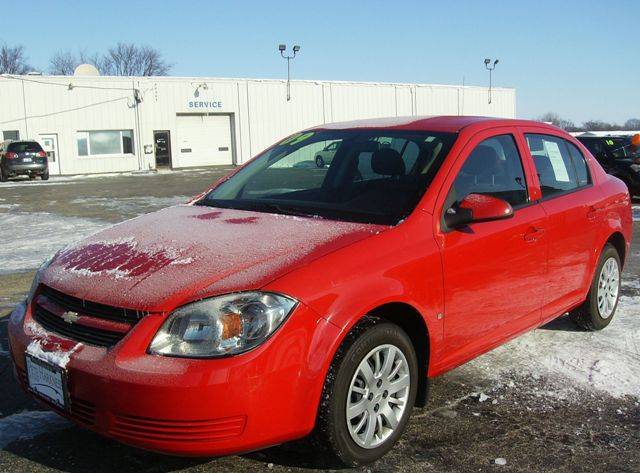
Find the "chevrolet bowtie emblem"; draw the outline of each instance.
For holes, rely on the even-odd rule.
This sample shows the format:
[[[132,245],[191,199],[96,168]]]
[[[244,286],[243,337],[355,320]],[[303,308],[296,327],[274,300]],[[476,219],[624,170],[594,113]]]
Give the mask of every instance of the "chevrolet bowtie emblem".
[[[70,324],[74,323],[78,321],[80,317],[78,313],[72,311],[68,311],[62,314],[62,319],[66,322]]]

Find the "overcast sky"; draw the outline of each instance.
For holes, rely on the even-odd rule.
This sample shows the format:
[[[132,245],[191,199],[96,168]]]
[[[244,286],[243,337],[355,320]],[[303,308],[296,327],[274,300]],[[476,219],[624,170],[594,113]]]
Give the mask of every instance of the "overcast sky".
[[[118,41],[148,44],[160,49],[174,66],[171,75],[272,78],[286,74],[285,62],[277,54],[277,43],[300,44],[302,49],[292,68],[294,78],[313,79],[461,84],[486,85],[489,80],[482,61],[486,57],[501,59],[495,71],[495,85],[517,88],[517,116],[530,119],[551,110],[578,122],[595,119],[623,122],[630,117],[640,117],[640,0],[596,1],[427,1],[339,1],[327,0],[308,2],[244,1],[92,1],[64,2],[12,0],[2,8],[3,25],[0,42],[25,45],[31,65],[45,70],[52,54],[59,49],[102,51]]]

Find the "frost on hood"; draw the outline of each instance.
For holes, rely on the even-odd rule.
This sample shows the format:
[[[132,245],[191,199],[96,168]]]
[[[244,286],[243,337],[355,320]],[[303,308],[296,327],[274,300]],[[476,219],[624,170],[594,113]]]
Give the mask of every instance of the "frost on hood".
[[[384,226],[199,206],[176,206],[120,223],[63,250],[43,274],[43,283],[72,296],[95,302],[143,310],[163,310],[168,300],[175,298],[196,298],[226,291],[257,289],[298,266],[350,244],[375,235],[388,228]]]
[[[193,257],[181,258],[183,251],[159,245],[152,245],[143,249],[139,248],[138,242],[133,238],[94,242],[78,247],[67,248],[59,254],[56,262],[66,270],[90,276],[92,273],[113,275],[118,278],[136,277],[150,272],[154,272],[171,264],[182,265],[192,263]]]
[[[30,332],[33,339],[27,347],[26,353],[41,360],[62,368],[66,367],[70,360],[71,355],[81,348],[82,344],[68,340],[53,338],[42,328],[34,322],[30,322],[24,325],[28,332]]]

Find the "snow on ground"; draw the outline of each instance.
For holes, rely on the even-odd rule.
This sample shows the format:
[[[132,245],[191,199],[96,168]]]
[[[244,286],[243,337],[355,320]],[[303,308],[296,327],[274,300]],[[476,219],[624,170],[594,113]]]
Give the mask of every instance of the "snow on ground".
[[[557,320],[541,328],[520,337],[486,354],[465,366],[461,370],[479,370],[484,378],[493,380],[498,383],[506,383],[518,376],[547,377],[565,379],[582,386],[606,392],[617,397],[628,395],[640,397],[640,297],[622,296],[614,318],[609,326],[598,332],[581,331],[566,317]],[[632,283],[629,287],[637,286]]]
[[[42,434],[49,432],[71,427],[71,423],[53,412],[47,411],[23,411],[23,412],[0,418],[0,450],[13,442],[17,440],[34,438]]]
[[[88,207],[100,207],[108,210],[120,212],[124,214],[133,213],[146,213],[150,211],[175,205],[189,202],[194,196],[180,195],[181,196],[161,197],[148,196],[138,197],[115,198],[97,197],[79,198],[71,201],[70,204],[82,205]]]
[[[140,177],[143,176],[153,176],[159,174],[170,174],[174,175],[179,173],[206,174],[223,171],[232,171],[236,167],[219,167],[192,169],[193,168],[183,169],[165,169],[146,171],[140,171],[115,173],[82,174],[78,175],[58,176],[51,176],[50,180],[44,181],[37,179],[33,180],[26,178],[17,178],[0,184],[0,189],[31,186],[46,186],[71,184],[80,180],[91,179],[96,179],[113,177],[132,176]]]
[[[44,212],[35,212],[31,213],[17,212],[15,213],[0,213],[0,239],[3,243],[0,247],[0,274],[4,274],[17,271],[37,268],[44,260],[61,248],[104,228],[110,224],[102,221],[72,217],[67,217]]]

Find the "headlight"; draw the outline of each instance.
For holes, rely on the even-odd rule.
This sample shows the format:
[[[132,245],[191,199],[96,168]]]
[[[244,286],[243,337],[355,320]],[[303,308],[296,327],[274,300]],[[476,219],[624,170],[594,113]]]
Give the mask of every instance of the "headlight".
[[[173,312],[164,323],[154,338],[149,348],[150,353],[183,357],[206,358],[237,354],[245,352],[261,344],[279,327],[296,305],[297,301],[283,295],[261,292],[247,292],[227,295],[204,300],[186,305]]]
[[[638,172],[640,171],[640,164],[636,164],[631,164],[630,166],[633,171]]]
[[[27,298],[27,304],[30,304],[40,283],[41,276],[43,272],[51,263],[53,257],[50,257],[42,263],[36,272],[30,289]]]

